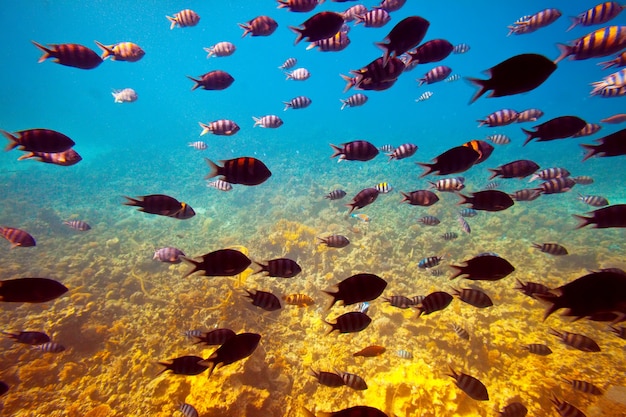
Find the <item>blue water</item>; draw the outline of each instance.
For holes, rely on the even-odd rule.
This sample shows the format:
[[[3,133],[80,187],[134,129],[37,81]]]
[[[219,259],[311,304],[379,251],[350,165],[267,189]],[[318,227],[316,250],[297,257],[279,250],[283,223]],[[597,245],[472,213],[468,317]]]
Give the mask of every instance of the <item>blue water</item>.
[[[571,265],[561,261],[556,265],[569,273],[557,281],[563,284],[590,269],[621,260],[624,235],[620,230],[572,232],[577,222],[570,215],[591,209],[575,199],[575,193],[604,195],[613,204],[626,202],[623,180],[626,166],[624,157],[591,159],[582,164],[582,144],[622,129],[624,125],[606,125],[592,137],[522,145],[525,136],[521,130],[563,115],[575,115],[591,123],[626,110],[624,98],[589,97],[590,85],[616,70],[601,70],[597,63],[615,56],[579,61],[564,60],[546,82],[532,92],[509,97],[480,99],[468,106],[476,89],[464,80],[417,87],[416,79],[436,65],[444,64],[463,77],[483,78],[483,71],[512,56],[532,52],[554,59],[560,54],[555,44],[570,42],[598,28],[579,26],[566,33],[571,17],[594,5],[592,1],[444,2],[409,0],[384,28],[351,27],[349,48],[339,53],[306,50],[306,41],[294,46],[295,35],[287,26],[297,26],[314,13],[291,13],[270,1],[135,1],[41,1],[3,2],[0,21],[4,33],[0,103],[0,129],[11,132],[34,128],[56,129],[72,138],[84,160],[72,167],[59,167],[30,160],[18,162],[19,150],[0,154],[0,224],[27,229],[39,240],[37,249],[3,249],[2,279],[31,275],[54,275],[103,295],[103,279],[72,282],[87,267],[97,270],[115,264],[115,275],[125,270],[164,271],[149,262],[153,248],[178,243],[190,257],[231,245],[249,246],[254,259],[280,256],[267,241],[276,221],[284,219],[310,226],[319,237],[338,224],[346,228],[344,207],[321,198],[336,187],[348,191],[344,203],[361,189],[386,180],[399,192],[427,188],[426,179],[418,179],[423,170],[412,162],[427,162],[447,149],[495,133],[509,134],[513,143],[498,147],[488,161],[464,173],[473,192],[487,184],[488,169],[516,159],[532,159],[542,167],[564,166],[575,175],[592,175],[595,184],[566,195],[548,196],[510,212],[501,213],[473,240],[451,250],[435,239],[442,228],[415,244],[416,258],[452,251],[455,264],[477,251],[490,250],[515,258],[533,241],[554,239],[577,246],[581,257]],[[419,15],[431,21],[425,41],[437,38],[470,45],[472,50],[404,73],[389,91],[364,92],[370,99],[363,107],[341,109],[341,101],[356,91],[342,92],[345,84],[339,75],[366,65],[382,53],[376,46],[398,21],[409,15]],[[399,204],[397,192],[363,210],[373,218],[369,236],[378,236],[383,244],[350,259],[360,267],[396,265],[406,260],[414,238],[404,234],[424,212]],[[89,71],[38,61],[41,53],[30,41],[43,44],[78,43],[100,52],[93,40],[108,44],[131,40],[147,53],[138,63],[106,61]],[[262,160],[274,174],[266,183],[256,187],[239,186],[229,194],[206,188],[203,178],[209,170],[202,157],[217,160],[251,155]],[[329,144],[364,139],[376,145],[414,143],[420,150],[408,160],[387,162],[384,154],[367,163],[335,161]],[[199,215],[187,221],[149,217],[121,204],[123,195],[168,194],[195,207]],[[478,120],[501,108],[520,110],[537,107],[546,113],[537,123],[514,124],[501,128],[478,127]],[[547,7],[557,7],[564,15],[553,24],[530,34],[506,37],[508,24]],[[197,77],[216,68],[229,72],[236,81],[225,91],[190,90],[194,83],[185,76]],[[273,36],[240,38],[243,30],[237,26],[259,15],[270,15],[280,24]],[[12,415],[42,415],[38,405],[30,402],[29,385],[24,382],[8,394]],[[200,123],[232,118],[242,129],[232,137],[207,135],[200,138]],[[194,9],[202,18],[196,27],[170,29],[166,17],[184,8]],[[306,82],[288,81],[278,66],[292,56],[313,75]],[[87,220],[95,228],[87,235],[79,237],[52,223],[72,217]],[[238,49],[231,57],[207,59],[203,48],[221,41],[232,41]],[[16,309],[0,322],[7,329],[30,324],[28,310]],[[269,114],[279,115],[285,124],[277,129],[253,128],[253,118]],[[114,104],[111,90],[132,87],[140,97],[135,103]],[[306,109],[283,111],[283,102],[300,95],[311,97],[313,104]],[[126,246],[110,260],[105,248],[114,237],[126,243],[130,236],[141,248]],[[109,415],[132,415],[133,409],[158,415],[159,403],[146,408],[132,404]],[[14,367],[0,356],[0,378],[16,382]],[[526,180],[500,180],[502,190],[509,192],[528,186]],[[343,11],[355,3],[326,2],[315,10]],[[456,196],[444,196],[440,213],[454,213]],[[396,253],[383,243],[393,237],[404,238]],[[175,356],[165,348],[149,357],[152,362]],[[186,144],[203,139],[208,145],[207,151],[196,151]],[[321,279],[328,270],[310,271],[321,287],[332,284]],[[56,404],[47,410],[63,416],[69,404]],[[343,264],[332,283],[350,274],[351,268]],[[427,90],[435,92],[429,100],[418,103],[414,100]],[[626,25],[626,11],[608,24]],[[29,400],[20,408],[17,392],[25,392]],[[538,219],[536,225],[516,221],[521,216]],[[496,406],[473,412],[492,416]],[[84,413],[100,403],[94,400],[79,411]],[[513,245],[507,254],[502,252],[505,240]],[[89,241],[101,245],[87,254]],[[73,361],[89,361],[89,356],[77,355]],[[60,307],[50,322],[65,314]],[[447,415],[436,407],[429,415]],[[179,280],[178,269],[166,279]],[[169,333],[183,330],[170,323]],[[51,393],[55,384],[40,384]],[[2,343],[2,350],[13,348],[9,341]],[[369,8],[378,2],[367,0],[363,2]],[[78,384],[78,376],[64,384]]]

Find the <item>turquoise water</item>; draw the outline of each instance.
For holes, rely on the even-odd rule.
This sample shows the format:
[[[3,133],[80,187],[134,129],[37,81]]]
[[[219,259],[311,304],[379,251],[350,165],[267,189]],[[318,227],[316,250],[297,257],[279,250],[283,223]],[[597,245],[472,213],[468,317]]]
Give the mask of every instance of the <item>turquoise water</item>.
[[[613,204],[626,202],[624,157],[583,159],[581,144],[622,129],[624,125],[606,125],[592,137],[522,145],[526,129],[558,116],[575,115],[591,123],[625,110],[624,98],[589,97],[590,85],[616,70],[601,70],[597,63],[614,57],[560,62],[554,74],[536,90],[521,95],[468,102],[476,89],[464,80],[418,87],[415,80],[437,64],[449,65],[457,75],[482,78],[482,71],[516,54],[532,52],[554,59],[560,54],[555,43],[566,43],[597,29],[579,26],[566,33],[570,17],[592,6],[594,2],[428,2],[409,0],[384,28],[351,27],[349,48],[339,53],[306,50],[306,41],[296,45],[288,25],[297,26],[314,13],[291,13],[270,1],[227,2],[95,1],[85,5],[70,1],[4,2],[0,18],[5,35],[0,102],[0,128],[10,132],[34,128],[51,128],[72,137],[83,160],[71,168],[18,159],[19,150],[0,154],[0,224],[25,229],[37,239],[37,247],[9,249],[9,242],[2,242],[2,279],[44,275],[65,282],[71,293],[46,305],[2,305],[2,330],[43,329],[70,348],[60,355],[46,354],[3,340],[0,345],[0,378],[12,387],[1,400],[5,415],[173,415],[177,402],[193,402],[202,415],[296,415],[301,404],[319,413],[367,403],[397,415],[493,415],[521,390],[494,390],[489,404],[470,403],[445,375],[449,363],[494,385],[506,383],[510,363],[490,352],[466,363],[453,341],[417,355],[419,347],[429,344],[414,330],[415,313],[399,313],[378,300],[373,314],[379,322],[369,333],[325,338],[322,319],[333,320],[341,309],[325,314],[322,289],[362,270],[378,274],[390,282],[384,296],[405,291],[411,294],[449,288],[448,280],[415,270],[421,257],[446,254],[444,264],[458,264],[480,252],[493,250],[516,265],[515,278],[559,286],[599,267],[625,267],[623,230],[576,230],[574,217],[591,209],[576,199],[576,193],[603,195]],[[543,168],[562,165],[575,175],[592,175],[594,183],[565,194],[546,196],[499,213],[482,213],[471,221],[473,232],[449,243],[438,237],[446,231],[457,230],[455,195],[438,193],[442,201],[427,209],[400,204],[400,193],[425,188],[438,177],[418,178],[423,170],[413,162],[427,162],[449,148],[496,133],[509,134],[513,143],[497,147],[488,161],[465,172],[467,191],[477,191],[488,183],[488,169],[520,158],[533,160]],[[245,246],[255,261],[284,256],[296,258],[305,273],[289,282],[252,276],[244,287],[286,293],[308,292],[318,301],[316,308],[259,316],[240,293],[239,283],[220,278],[182,277],[189,266],[161,264],[151,259],[155,248],[179,246],[189,257],[236,245]],[[425,40],[440,38],[471,45],[471,51],[404,73],[389,91],[363,92],[370,98],[363,107],[340,109],[345,82],[339,77],[372,61],[382,53],[376,46],[399,20],[415,14],[431,21]],[[548,326],[592,332],[605,347],[592,378],[606,389],[625,386],[624,370],[614,363],[625,347],[603,324],[582,322],[571,325],[556,316],[541,324],[542,306],[513,292],[514,280],[486,287],[500,296],[501,309],[492,314],[453,310],[478,330],[508,320],[504,327],[521,327],[519,313],[532,309],[533,331],[544,336]],[[187,354],[209,355],[213,349],[196,349],[179,332],[218,325],[261,333],[263,352],[210,377],[159,376],[156,362]],[[45,44],[80,43],[100,53],[93,40],[108,44],[132,40],[147,53],[138,63],[106,61],[89,71],[38,61],[41,54],[29,41]],[[264,184],[223,193],[205,186],[206,157],[214,161],[250,155],[262,160],[274,174]],[[420,148],[410,159],[388,162],[383,154],[368,162],[336,162],[329,144],[364,139],[376,145],[414,143]],[[122,204],[124,196],[165,193],[191,205],[198,215],[184,221],[144,214]],[[318,387],[307,372],[310,367],[358,371],[372,381],[366,394]],[[549,400],[551,390],[582,408],[603,407],[593,398],[581,400],[558,386],[558,377],[529,389],[531,415],[554,414]],[[395,190],[361,211],[373,219],[366,225],[346,216],[345,203],[360,190],[386,180]],[[546,114],[536,123],[515,124],[498,128],[478,127],[477,121],[502,108],[524,109],[538,107]],[[506,37],[506,25],[549,6],[559,8],[564,15],[553,24],[531,34]],[[219,68],[235,77],[234,85],[223,91],[191,90],[193,78]],[[260,15],[271,15],[280,25],[271,37],[242,38],[238,25]],[[386,356],[374,365],[351,361],[350,352],[382,340],[388,341]],[[200,136],[199,124],[219,119],[233,119],[242,128],[235,136]],[[197,27],[170,29],[166,16],[189,7],[202,17]],[[287,81],[278,66],[292,56],[313,75],[306,82]],[[344,250],[326,251],[316,246],[316,237],[344,233],[354,244]],[[553,242],[564,244],[571,254],[561,260],[530,249],[531,242]],[[231,57],[207,59],[203,48],[221,41],[232,41],[238,49]],[[426,319],[433,338],[447,339],[453,315]],[[427,388],[399,384],[396,372],[426,372]],[[285,124],[277,129],[254,128],[252,116],[279,115]],[[131,87],[140,95],[135,103],[114,104],[111,91]],[[306,109],[283,111],[283,102],[300,95],[311,97],[313,104]],[[574,355],[567,377],[586,358],[563,347],[548,335],[559,355]],[[522,355],[493,333],[493,349],[505,357]],[[81,235],[60,223],[69,219],[86,220],[93,229]],[[527,186],[527,180],[500,179],[500,189],[511,192]],[[392,355],[411,344],[416,362],[409,366]],[[427,214],[440,216],[442,224],[433,229],[415,223],[417,218]],[[336,187],[347,191],[346,199],[333,203],[322,197]],[[326,2],[315,10],[343,11],[353,3]],[[559,374],[559,362],[555,358],[540,371],[532,362],[533,372]],[[199,152],[186,144],[204,139],[209,149]],[[427,89],[435,93],[428,101],[414,102]],[[609,23],[626,25],[625,12]],[[388,334],[389,320],[398,333]],[[253,381],[269,379],[267,386]]]

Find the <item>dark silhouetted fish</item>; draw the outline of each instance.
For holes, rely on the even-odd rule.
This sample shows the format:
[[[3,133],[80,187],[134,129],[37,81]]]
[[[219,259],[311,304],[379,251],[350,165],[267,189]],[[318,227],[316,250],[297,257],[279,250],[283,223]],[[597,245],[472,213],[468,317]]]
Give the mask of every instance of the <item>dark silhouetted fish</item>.
[[[334,324],[326,322],[332,328],[328,331],[328,335],[337,329],[341,333],[346,333],[359,332],[363,330],[368,327],[371,322],[371,318],[366,314],[361,312],[356,311],[352,312],[345,313],[340,316],[336,318],[336,322]]]
[[[205,371],[209,367],[199,363],[203,361],[203,358],[198,356],[193,356],[189,355],[180,357],[170,360],[171,363],[165,362],[159,362],[159,364],[165,366],[165,369],[161,370],[158,375],[169,370],[173,372],[171,373],[182,375],[197,375]]]
[[[571,385],[575,390],[594,395],[601,395],[603,394],[602,390],[593,384],[589,382],[581,380],[571,380],[564,378],[562,378],[564,382]]]
[[[139,210],[146,213],[165,216],[173,216],[185,208],[186,204],[170,196],[162,194],[156,194],[152,195],[140,196],[136,198],[124,197],[129,201],[123,202],[124,205],[140,207]]]
[[[286,258],[278,258],[267,261],[266,264],[258,262],[254,262],[262,268],[254,273],[267,272],[267,276],[274,277],[291,278],[299,274],[302,270],[300,266],[296,261]]]
[[[541,243],[543,244],[532,243],[532,247],[538,249],[542,252],[557,256],[567,255],[568,253],[567,249],[561,245],[556,243]]]
[[[313,10],[318,4],[318,0],[278,0],[278,8],[288,8],[292,12],[308,12]]]
[[[230,329],[226,328],[218,328],[212,330],[208,332],[202,332],[198,335],[192,337],[196,340],[194,344],[203,344],[208,346],[221,345],[225,343],[228,340],[236,335],[234,331]]]
[[[28,129],[11,133],[4,131],[0,131],[10,142],[4,149],[7,151],[17,148],[24,151],[44,153],[58,153],[66,151],[75,145],[75,142],[67,136],[59,132],[48,129]]]
[[[525,417],[528,411],[526,407],[522,403],[518,402],[511,402],[502,409],[499,413],[499,417]]]
[[[477,256],[465,262],[466,266],[449,265],[458,271],[449,279],[453,279],[462,275],[467,275],[466,279],[475,280],[497,281],[507,276],[516,269],[505,259],[495,255],[487,254],[488,255]]]
[[[545,356],[549,355],[553,352],[552,351],[547,345],[541,344],[528,344],[521,347],[529,351],[530,353],[541,356]]]
[[[601,350],[597,343],[592,339],[584,335],[576,333],[566,332],[567,331],[560,332],[553,329],[549,329],[549,333],[554,336],[559,337],[564,344],[584,352],[600,352]]]
[[[406,309],[412,306],[413,304],[412,300],[407,297],[399,295],[394,295],[383,299],[385,302],[389,302],[391,306],[403,309]]]
[[[68,288],[59,282],[55,280],[47,278],[19,278],[16,279],[0,281],[0,301],[9,302],[41,303],[53,300],[68,292]]]
[[[412,205],[425,206],[430,206],[434,204],[439,201],[438,197],[434,192],[427,190],[416,190],[418,191],[413,191],[407,194],[408,193],[401,192],[403,199],[400,201],[402,202],[408,201],[407,202]]]
[[[577,215],[574,215],[580,222],[576,229],[584,227],[593,223],[593,228],[605,228],[620,227],[618,228],[626,227],[626,204],[617,204],[610,206],[601,208],[590,212],[591,216],[590,217]]]
[[[534,173],[539,169],[539,165],[534,162],[534,161],[523,159],[522,160],[518,160],[505,164],[493,169],[489,169],[492,173],[489,179],[497,177],[508,178],[524,178]]]
[[[356,209],[360,209],[369,205],[373,203],[377,199],[379,192],[376,188],[370,187],[371,188],[366,188],[357,193],[353,198],[346,206],[351,207],[348,214],[352,213]]]
[[[570,137],[581,131],[587,124],[587,122],[580,118],[575,116],[562,116],[550,120],[542,124],[535,127],[536,131],[530,131],[522,128],[522,130],[527,136],[523,146],[535,138],[539,142],[540,142],[566,138]]]
[[[388,417],[388,415],[378,409],[368,406],[354,406],[342,410],[331,412],[327,412],[318,414],[319,417],[323,416],[328,417]]]
[[[252,305],[258,306],[267,311],[275,311],[281,309],[281,305],[279,299],[273,294],[269,292],[257,290],[252,290],[255,292],[244,290],[249,294],[245,295],[252,300]]]
[[[460,193],[461,201],[457,204],[472,204],[471,208],[476,210],[495,211],[499,211],[504,210],[514,205],[513,199],[507,194],[498,190],[484,190],[472,194],[472,196],[466,196]]]
[[[251,333],[240,333],[229,339],[206,359],[199,364],[209,366],[209,377],[215,369],[222,366],[228,365],[245,358],[251,355],[257,347],[261,338],[261,334]]]
[[[463,288],[460,290],[452,288],[454,295],[458,296],[460,300],[475,307],[480,308],[484,308],[488,307],[493,306],[493,303],[489,296],[481,290],[468,288]]]
[[[435,39],[424,43],[416,48],[414,51],[409,51],[410,60],[407,64],[407,68],[414,64],[423,64],[442,61],[453,52],[454,46],[448,41],[444,39]]]
[[[553,393],[551,400],[555,406],[558,412],[561,417],[587,417],[584,413],[577,408],[571,404],[565,401],[559,400]]]
[[[423,314],[428,315],[436,311],[439,311],[444,309],[452,302],[453,298],[450,294],[442,291],[436,291],[426,296],[416,307],[418,311],[418,317]]]
[[[1,333],[19,343],[31,345],[39,345],[45,343],[50,342],[50,337],[45,333],[37,331],[21,331],[17,333],[3,332]]]
[[[599,145],[585,144],[580,144],[587,152],[582,160],[583,162],[588,159],[595,156],[602,157],[611,157],[615,156],[626,155],[626,129],[622,129],[622,130],[595,140]]]
[[[199,417],[199,415],[196,409],[191,405],[187,403],[183,403],[179,406],[179,410],[184,417]]]
[[[450,367],[451,374],[447,374],[455,380],[455,384],[470,397],[475,400],[480,401],[485,401],[489,400],[489,397],[486,386],[480,381],[476,378],[464,373],[457,373],[454,369]]]
[[[355,390],[366,390],[368,387],[364,379],[361,377],[355,374],[344,372],[338,372],[344,382],[345,385]]]
[[[616,314],[618,318],[624,319],[626,315],[626,276],[613,272],[593,272],[543,294],[535,294],[536,298],[549,302],[551,306],[545,311],[544,319],[556,311],[563,308],[567,309],[564,315],[574,317],[578,319],[602,313],[611,313]]]
[[[7,393],[9,389],[9,387],[5,382],[1,381],[0,382],[0,396],[1,396]]]
[[[340,30],[344,22],[343,16],[339,13],[324,11],[314,15],[301,24],[303,29],[291,26],[289,28],[297,34],[294,44],[299,43],[304,37],[307,42],[313,42],[332,37],[334,35]]]
[[[203,276],[234,276],[244,271],[251,264],[251,260],[244,254],[234,249],[220,249],[201,256],[202,261],[197,261],[184,257],[180,258],[192,264],[193,268],[185,274],[185,277],[199,271],[203,271]]]
[[[337,248],[342,248],[350,244],[350,241],[345,236],[341,235],[331,235],[324,238],[317,238],[320,240],[320,244],[324,244],[328,247]]]
[[[27,232],[23,230],[17,228],[7,227],[0,227],[0,235],[6,239],[11,243],[11,248],[20,247],[32,247],[36,246],[36,242],[34,238]]]
[[[324,292],[333,297],[333,299],[328,308],[332,307],[337,301],[341,300],[345,306],[365,301],[370,301],[375,299],[382,294],[387,285],[386,281],[376,275],[367,273],[360,273],[348,277]]]
[[[358,140],[341,144],[341,146],[330,144],[334,151],[332,158],[339,156],[339,160],[345,160],[368,161],[378,155],[379,151],[374,145],[367,141],[362,140]]]
[[[316,378],[320,384],[326,386],[336,388],[334,387],[339,387],[345,385],[344,381],[340,375],[334,372],[320,371],[316,371],[312,369],[310,375]]]
[[[480,87],[469,103],[472,103],[486,92],[492,90],[488,97],[499,97],[513,95],[533,90],[542,84],[556,69],[556,64],[540,54],[521,54],[510,58],[485,71],[492,77],[490,79],[484,80],[472,78],[468,78],[468,80]]]
[[[463,146],[457,146],[441,154],[434,159],[435,162],[430,164],[426,163],[417,163],[427,170],[419,176],[422,177],[434,172],[438,175],[445,175],[463,172],[469,169],[476,163],[480,156],[480,154],[475,150],[469,147]]]
[[[354,357],[360,356],[365,357],[374,357],[379,356],[385,352],[386,348],[382,346],[376,345],[371,345],[353,354]]]
[[[192,91],[198,88],[201,88],[207,90],[223,90],[227,88],[235,81],[233,77],[228,73],[224,71],[220,70],[215,70],[204,74],[198,79],[188,76],[186,77],[195,82],[194,86],[192,87]]]
[[[415,47],[422,41],[430,25],[429,21],[419,16],[409,16],[398,22],[385,38],[389,43],[382,42],[375,44],[384,50],[383,65],[386,65],[389,56],[393,57],[397,57],[402,54]]]
[[[492,153],[494,149],[492,145],[485,141],[481,140],[473,140],[463,144],[463,146],[471,148],[479,154],[479,157],[475,163],[475,164],[479,164],[485,161]]]
[[[97,67],[103,62],[99,55],[91,49],[79,44],[51,44],[46,47],[36,42],[30,41],[44,53],[38,61],[40,63],[49,58],[54,58],[54,62],[61,65],[84,69],[92,69]]]
[[[271,35],[275,31],[278,26],[278,24],[275,20],[268,16],[259,16],[255,18],[244,24],[238,24],[244,31],[242,38],[249,34],[253,37],[260,36],[267,36]]]
[[[227,160],[221,160],[224,166],[219,166],[207,158],[205,160],[211,169],[204,179],[211,178],[217,176],[222,176],[219,178],[232,184],[240,184],[249,186],[258,185],[266,181],[272,174],[265,164],[261,161],[252,157],[241,157]]]
[[[525,295],[535,298],[535,294],[545,294],[550,292],[550,288],[540,283],[532,282],[529,281],[525,283],[517,279],[516,279],[518,286],[514,289],[521,291]]]

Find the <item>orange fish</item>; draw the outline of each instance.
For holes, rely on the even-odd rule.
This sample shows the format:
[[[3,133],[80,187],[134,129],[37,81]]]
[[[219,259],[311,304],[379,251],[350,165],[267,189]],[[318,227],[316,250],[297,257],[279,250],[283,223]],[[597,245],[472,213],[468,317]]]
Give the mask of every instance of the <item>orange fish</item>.
[[[358,356],[369,357],[374,357],[378,356],[382,354],[386,351],[386,348],[382,346],[376,345],[371,345],[353,354],[354,357]]]
[[[104,60],[110,56],[113,61],[122,61],[135,62],[140,60],[145,54],[141,47],[134,43],[130,42],[125,42],[109,45],[105,45],[97,41],[94,42],[103,50],[101,57]]]
[[[181,27],[189,27],[197,25],[200,19],[200,17],[197,13],[190,9],[185,9],[173,15],[173,17],[167,15],[166,17],[171,23],[170,30],[174,29],[177,25]]]

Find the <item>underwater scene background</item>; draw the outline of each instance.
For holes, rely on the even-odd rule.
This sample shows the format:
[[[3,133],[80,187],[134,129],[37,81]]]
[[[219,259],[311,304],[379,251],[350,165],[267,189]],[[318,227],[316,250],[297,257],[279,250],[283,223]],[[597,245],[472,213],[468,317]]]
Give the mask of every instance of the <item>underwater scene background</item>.
[[[382,29],[349,23],[351,44],[342,52],[309,51],[290,29],[322,10],[341,12],[357,3],[327,1],[307,14],[278,9],[276,1],[3,1],[0,20],[4,32],[0,129],[10,132],[34,128],[55,129],[72,138],[83,160],[69,167],[18,159],[18,150],[0,154],[0,225],[25,229],[37,239],[36,247],[10,249],[10,242],[1,242],[0,278],[47,277],[61,281],[70,291],[56,300],[40,304],[1,303],[0,331],[42,330],[67,349],[60,353],[43,352],[4,336],[0,342],[0,378],[10,389],[0,400],[0,414],[8,416],[181,416],[180,403],[192,404],[201,416],[294,416],[336,411],[357,405],[373,406],[391,416],[494,416],[513,400],[525,404],[531,416],[557,415],[553,395],[572,404],[589,416],[626,416],[626,341],[614,335],[607,322],[573,321],[555,314],[544,320],[545,305],[515,289],[519,282],[539,282],[553,289],[599,268],[626,268],[624,229],[578,229],[575,217],[594,209],[580,201],[577,194],[605,196],[612,204],[626,203],[624,157],[583,159],[580,145],[622,129],[623,125],[604,124],[594,136],[522,145],[526,129],[561,115],[575,115],[592,124],[626,109],[624,97],[590,96],[590,84],[613,72],[596,65],[613,57],[576,61],[565,59],[540,87],[527,93],[499,98],[482,98],[468,105],[476,89],[464,79],[418,87],[416,80],[436,65],[446,64],[459,76],[483,78],[483,71],[512,56],[530,51],[556,60],[559,43],[568,43],[600,27],[578,26],[566,33],[570,19],[596,4],[592,1],[407,1]],[[494,212],[481,212],[469,221],[472,233],[463,233],[458,224],[459,198],[452,193],[436,192],[441,201],[427,208],[401,203],[401,193],[426,188],[440,176],[420,177],[424,170],[414,162],[428,162],[449,148],[496,133],[509,135],[511,144],[497,145],[489,160],[464,172],[467,194],[486,187],[491,169],[517,159],[531,159],[542,168],[565,167],[575,176],[591,176],[594,183]],[[469,51],[403,73],[393,87],[384,91],[359,91],[370,98],[363,106],[342,108],[340,100],[350,96],[341,77],[382,55],[376,46],[403,17],[418,15],[431,22],[425,40],[441,38],[471,46]],[[298,261],[303,273],[289,279],[253,274],[255,265],[235,277],[187,276],[188,262],[169,264],[152,259],[155,249],[174,246],[191,258],[223,248],[236,248],[257,262],[283,257]],[[250,358],[192,377],[164,372],[160,363],[189,354],[208,358],[216,347],[194,344],[184,331],[220,328],[263,335]],[[328,306],[330,297],[322,291],[356,273],[376,273],[388,283],[383,295],[369,304],[370,326],[358,333],[337,334],[327,323],[356,306]],[[42,52],[31,44],[79,43],[99,52],[94,39],[106,45],[127,41],[139,44],[146,54],[138,63],[107,60],[93,70],[85,70],[39,61]],[[205,158],[216,161],[245,156],[259,158],[273,174],[259,186],[235,185],[229,193],[207,187]],[[417,309],[398,309],[383,300],[394,295],[414,296],[469,287],[481,288],[492,298],[494,306],[480,310],[455,298],[447,309],[418,317]],[[516,271],[500,281],[449,280],[455,266],[483,252],[493,252],[513,263]],[[420,149],[408,159],[390,160],[382,153],[368,162],[336,160],[330,145],[365,139],[377,146],[413,143]],[[197,214],[186,220],[148,214],[124,205],[124,196],[167,194],[191,205]],[[269,313],[250,303],[246,291],[263,290],[280,297],[301,292],[316,300],[311,307],[283,306]],[[503,109],[539,108],[546,114],[539,121],[498,127],[477,127],[479,119]],[[533,33],[507,36],[507,24],[548,7],[559,8],[563,17]],[[394,189],[358,212],[368,217],[349,216],[346,204],[359,190],[387,181]],[[224,91],[191,90],[193,78],[217,68],[229,72],[236,81]],[[366,390],[321,385],[310,370],[358,374],[368,383]],[[474,401],[456,386],[450,368],[477,377],[489,390],[489,401]],[[261,15],[272,16],[279,24],[272,36],[242,38],[241,24]],[[564,345],[549,329],[585,334],[601,345],[601,352],[584,352]],[[242,129],[233,136],[204,135],[197,123],[233,119]],[[196,26],[170,29],[167,17],[189,7],[202,17]],[[306,81],[287,80],[279,66],[291,56],[312,73]],[[237,48],[233,56],[207,59],[204,49],[221,41],[232,41]],[[529,186],[528,178],[498,179],[498,189],[510,193]],[[254,127],[253,117],[276,114],[285,122],[277,129]],[[352,242],[345,248],[326,248],[318,238],[341,233]],[[566,246],[569,255],[555,257],[532,247],[549,241]],[[564,379],[589,381],[602,390],[602,396],[576,391]],[[116,104],[110,92],[132,87],[138,94],[137,102]],[[283,110],[284,102],[302,94],[313,100],[309,108]],[[421,259],[441,256],[440,276],[418,266]],[[353,357],[354,353],[370,345],[384,346],[387,352],[375,357]],[[524,345],[544,343],[554,352],[547,356],[532,355]],[[82,233],[62,223],[71,220],[85,220],[92,228]],[[426,215],[438,216],[442,223],[432,227],[416,221]],[[346,190],[346,198],[332,201],[323,197],[334,189]],[[604,26],[626,24],[625,12]],[[471,337],[465,341],[452,328],[462,326]],[[205,140],[207,150],[190,148],[188,143]],[[428,100],[415,102],[426,90],[434,93]],[[454,231],[459,238],[445,241],[441,235]],[[380,2],[362,0],[369,9]]]

